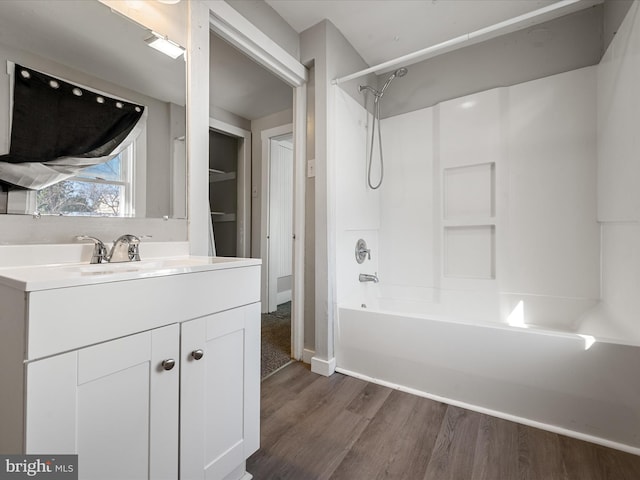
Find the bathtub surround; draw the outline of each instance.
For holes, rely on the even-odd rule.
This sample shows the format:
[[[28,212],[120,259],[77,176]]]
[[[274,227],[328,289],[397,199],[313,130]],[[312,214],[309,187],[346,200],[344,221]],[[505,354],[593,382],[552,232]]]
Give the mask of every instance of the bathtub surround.
[[[636,180],[640,174],[640,163],[638,159],[640,140],[634,127],[640,120],[640,99],[638,95],[638,81],[640,74],[640,7],[636,1],[632,6],[600,64],[598,72],[598,220],[602,227],[602,288],[603,308],[628,335],[632,335],[640,329],[638,314],[640,310],[640,299],[638,295],[638,276],[640,272],[639,252],[640,244],[640,194]]]
[[[631,8],[600,64],[508,87],[489,90],[384,119],[385,184],[378,193],[366,188],[366,128],[372,124],[370,115],[337,86],[331,93],[336,116],[335,129],[336,201],[337,303],[341,306],[335,328],[337,370],[497,415],[640,454],[640,385],[633,370],[640,360],[636,279],[640,266],[636,261],[640,233],[635,183],[637,172],[637,81],[640,70],[640,18],[637,1]],[[362,268],[352,258],[353,244],[360,237],[372,245],[372,260]],[[358,273],[379,272],[380,285],[358,283]]]

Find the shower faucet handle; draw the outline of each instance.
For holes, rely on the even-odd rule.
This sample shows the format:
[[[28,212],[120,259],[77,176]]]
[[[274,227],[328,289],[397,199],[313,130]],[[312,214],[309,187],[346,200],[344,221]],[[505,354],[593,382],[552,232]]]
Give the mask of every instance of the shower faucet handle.
[[[371,261],[371,251],[367,247],[365,240],[359,239],[356,244],[355,255],[357,263],[362,264],[367,258]]]

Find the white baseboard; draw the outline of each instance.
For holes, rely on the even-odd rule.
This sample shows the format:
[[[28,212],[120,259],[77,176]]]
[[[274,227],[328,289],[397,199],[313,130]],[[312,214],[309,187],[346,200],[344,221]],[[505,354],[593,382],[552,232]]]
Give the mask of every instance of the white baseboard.
[[[325,376],[330,376],[335,373],[336,365],[336,361],[335,356],[328,360],[320,359],[314,356],[311,360],[311,372]]]
[[[303,351],[302,358],[302,362],[306,364],[311,364],[312,358],[315,354],[315,350],[305,349]]]
[[[640,448],[624,444],[560,427],[540,422],[526,418],[455,400],[450,398],[432,394],[426,392],[365,375],[339,367],[334,370],[339,373],[357,378],[372,383],[415,395],[480,413],[500,418],[525,425],[559,434],[622,451],[636,455],[640,455]]]
[[[250,480],[254,477],[246,471],[246,460],[244,462],[224,477],[224,480]]]
[[[287,291],[277,292],[277,305],[280,305],[284,303],[288,302],[292,300],[292,290],[285,290]]]

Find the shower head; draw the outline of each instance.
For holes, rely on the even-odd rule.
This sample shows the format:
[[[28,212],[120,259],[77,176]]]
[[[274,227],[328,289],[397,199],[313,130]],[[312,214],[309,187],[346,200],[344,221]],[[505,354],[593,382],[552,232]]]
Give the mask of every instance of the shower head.
[[[393,79],[397,77],[401,77],[405,76],[408,72],[407,68],[402,67],[394,71],[388,78],[383,86],[379,91],[374,89],[374,88],[367,85],[359,85],[359,91],[368,90],[374,94],[375,99],[376,103],[380,97],[381,98]]]
[[[402,67],[394,71],[388,78],[379,93],[379,97],[382,97],[385,91],[395,77],[402,77],[406,75],[408,72],[407,68]]]

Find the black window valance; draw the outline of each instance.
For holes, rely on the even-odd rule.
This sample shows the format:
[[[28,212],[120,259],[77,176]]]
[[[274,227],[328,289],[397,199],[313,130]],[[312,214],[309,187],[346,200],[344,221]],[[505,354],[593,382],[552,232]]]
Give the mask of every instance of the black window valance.
[[[0,181],[22,188],[39,189],[71,177],[84,168],[108,161],[125,149],[139,134],[146,119],[146,107],[105,95],[20,65],[15,64],[12,121],[9,154],[0,155]]]

